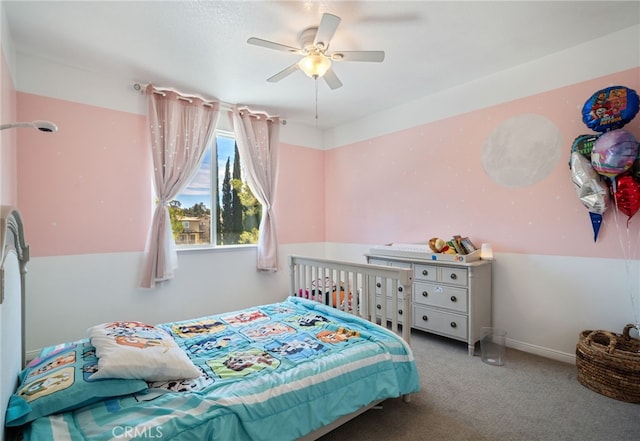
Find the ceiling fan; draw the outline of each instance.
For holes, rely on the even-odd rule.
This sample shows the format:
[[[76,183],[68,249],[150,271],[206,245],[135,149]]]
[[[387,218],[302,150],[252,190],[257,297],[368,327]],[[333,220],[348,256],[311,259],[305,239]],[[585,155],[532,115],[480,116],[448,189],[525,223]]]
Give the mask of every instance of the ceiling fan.
[[[383,62],[385,55],[384,51],[341,51],[329,52],[328,48],[338,26],[341,21],[340,17],[324,12],[319,26],[307,28],[300,33],[298,39],[300,47],[298,48],[254,37],[248,38],[247,43],[267,48],[298,54],[304,57],[295,63],[267,79],[268,82],[278,82],[297,70],[301,70],[310,77],[315,79],[322,77],[331,89],[337,89],[343,85],[331,67],[333,61]]]

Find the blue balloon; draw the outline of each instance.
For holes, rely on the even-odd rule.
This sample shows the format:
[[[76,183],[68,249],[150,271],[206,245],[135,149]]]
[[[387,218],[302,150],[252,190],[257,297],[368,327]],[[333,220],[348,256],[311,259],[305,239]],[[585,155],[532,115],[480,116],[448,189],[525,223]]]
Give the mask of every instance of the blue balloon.
[[[584,105],[582,111],[582,118],[584,123],[591,129],[598,132],[607,132],[611,130],[618,129],[622,127],[633,119],[640,109],[640,101],[636,92],[633,90],[623,86],[613,86],[598,91],[590,97]]]

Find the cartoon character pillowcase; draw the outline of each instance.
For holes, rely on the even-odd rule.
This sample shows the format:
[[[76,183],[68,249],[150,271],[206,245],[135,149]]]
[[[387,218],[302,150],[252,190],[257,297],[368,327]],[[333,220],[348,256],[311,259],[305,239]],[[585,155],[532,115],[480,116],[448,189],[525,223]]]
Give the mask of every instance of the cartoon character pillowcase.
[[[54,350],[47,348],[42,351],[40,356],[30,362],[20,375],[20,384],[16,391],[10,398],[6,415],[5,426],[18,426],[29,422],[39,417],[71,410],[108,398],[136,393],[147,389],[147,383],[141,380],[121,379],[94,379],[90,377],[97,371],[98,365],[94,347],[86,340],[62,345]]]
[[[194,365],[186,354],[166,331],[154,326],[134,321],[119,321],[94,326],[88,330],[91,343],[95,346],[99,370],[90,378],[118,378],[141,379],[151,382],[190,379],[198,378],[201,374],[200,370]]]

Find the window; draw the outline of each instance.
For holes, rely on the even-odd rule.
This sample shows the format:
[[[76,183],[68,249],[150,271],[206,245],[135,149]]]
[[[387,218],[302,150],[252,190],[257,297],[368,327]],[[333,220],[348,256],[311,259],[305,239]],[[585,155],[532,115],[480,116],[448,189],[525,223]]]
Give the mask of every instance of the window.
[[[233,134],[218,131],[206,151],[201,166],[182,193],[169,203],[169,211],[174,237],[178,246],[202,246],[206,247],[257,243],[259,222],[261,217],[261,206],[250,190],[244,178],[242,166]]]

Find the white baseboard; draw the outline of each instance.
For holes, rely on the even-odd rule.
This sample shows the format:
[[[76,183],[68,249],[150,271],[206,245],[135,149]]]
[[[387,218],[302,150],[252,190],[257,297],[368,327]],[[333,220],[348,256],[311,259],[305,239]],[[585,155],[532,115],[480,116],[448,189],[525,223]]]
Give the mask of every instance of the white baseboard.
[[[544,357],[571,364],[575,364],[575,354],[571,354],[523,342],[507,338],[505,341],[505,346]]]

